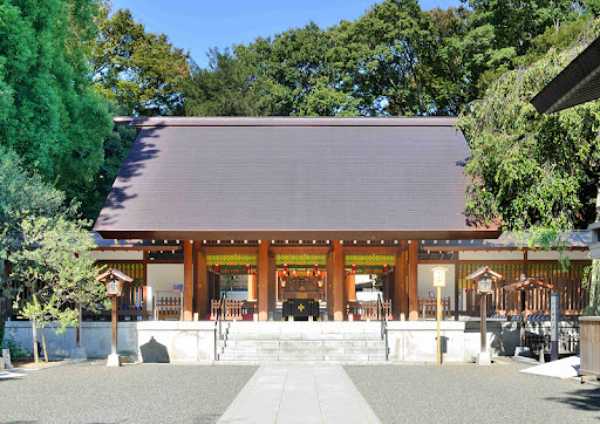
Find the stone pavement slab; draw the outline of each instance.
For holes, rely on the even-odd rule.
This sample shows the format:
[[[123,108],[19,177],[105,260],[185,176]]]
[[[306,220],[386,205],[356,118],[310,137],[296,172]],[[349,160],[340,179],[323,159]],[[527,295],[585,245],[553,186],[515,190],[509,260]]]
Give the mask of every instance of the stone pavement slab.
[[[274,423],[283,424],[342,423],[347,424],[358,423],[380,424],[379,420],[341,366],[337,365],[285,364],[261,366],[232,403],[217,423],[223,424],[244,423]]]

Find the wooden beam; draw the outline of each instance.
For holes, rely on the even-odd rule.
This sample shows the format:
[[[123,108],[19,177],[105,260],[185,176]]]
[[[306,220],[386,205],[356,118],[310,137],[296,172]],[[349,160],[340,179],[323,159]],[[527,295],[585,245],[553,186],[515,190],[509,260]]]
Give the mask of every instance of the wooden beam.
[[[247,300],[253,302],[257,300],[257,281],[256,274],[250,274],[247,276],[248,280],[248,293]]]
[[[271,252],[275,254],[321,254],[325,255],[332,249],[328,246],[318,246],[300,245],[298,246],[271,246]]]
[[[359,246],[344,244],[344,255],[353,254],[362,254],[367,255],[371,254],[380,255],[394,255],[401,249],[400,246],[396,247],[384,246]]]
[[[207,255],[230,254],[228,255],[241,254],[256,254],[259,248],[252,246],[206,246],[204,248]]]
[[[346,294],[345,299],[346,297],[346,302],[356,302],[356,294],[355,275],[351,273],[349,273],[346,277],[345,279],[346,283],[346,291],[345,289]]]
[[[195,280],[194,284],[195,290],[195,298],[196,310],[199,320],[206,320],[209,312],[209,294],[208,271],[206,252],[199,242],[195,240],[194,245],[195,273],[194,276]]]
[[[407,256],[407,252],[404,248],[406,243],[401,241],[402,250],[397,251],[395,260],[394,279],[394,288],[393,293],[394,295],[392,308],[397,320],[408,317],[408,300],[407,295],[408,291],[406,285],[406,276],[407,266],[406,262]]]
[[[184,246],[183,250],[184,256],[184,276],[183,299],[183,321],[191,321],[193,318],[193,246],[192,241],[183,241]]]
[[[408,290],[409,312],[409,320],[418,320],[418,255],[419,244],[418,240],[412,240],[408,247]]]
[[[269,274],[270,270],[269,261],[269,241],[263,240],[259,245],[258,252],[257,270],[258,286],[258,318],[260,321],[264,321],[268,320],[269,298]]]
[[[333,241],[333,246],[331,254],[332,256],[333,279],[332,277],[333,313],[333,317],[335,321],[343,321],[344,319],[344,266],[344,259],[343,246],[339,240]]]

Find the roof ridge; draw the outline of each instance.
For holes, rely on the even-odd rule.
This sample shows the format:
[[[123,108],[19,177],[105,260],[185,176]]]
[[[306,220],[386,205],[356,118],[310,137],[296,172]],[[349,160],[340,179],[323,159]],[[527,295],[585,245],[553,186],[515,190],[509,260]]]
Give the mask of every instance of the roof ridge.
[[[114,122],[118,124],[127,124],[139,127],[455,127],[457,117],[115,117]]]

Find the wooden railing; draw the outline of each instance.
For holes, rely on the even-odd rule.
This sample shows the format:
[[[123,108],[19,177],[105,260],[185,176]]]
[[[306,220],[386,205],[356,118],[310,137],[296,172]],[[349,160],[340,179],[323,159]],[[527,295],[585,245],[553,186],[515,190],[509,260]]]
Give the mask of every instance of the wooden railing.
[[[382,312],[388,320],[392,320],[392,308],[390,300],[381,300],[379,306],[377,301],[360,301],[349,303],[347,306],[347,314],[349,319],[360,321],[373,321],[380,320]]]
[[[504,276],[504,280],[495,286],[492,295],[487,297],[487,310],[489,315],[507,316],[518,315],[523,311],[525,315],[542,314],[549,315],[550,307],[550,297],[553,290],[560,294],[560,300],[561,314],[565,316],[576,316],[582,313],[588,301],[588,294],[582,283],[586,267],[590,265],[590,261],[571,261],[569,269],[562,269],[559,261],[529,261],[526,269],[522,261],[490,261],[489,263],[479,262],[460,263],[457,265],[458,281],[459,287],[464,289],[466,307],[464,312],[469,315],[478,316],[480,307],[479,297],[473,284],[466,281],[465,277],[472,272],[486,264]],[[525,270],[528,276],[538,278],[553,285],[555,289],[532,288],[521,291],[510,291],[504,288],[508,284],[516,282]]]
[[[211,308],[210,319],[214,321],[218,316],[221,320],[228,321],[252,320],[255,310],[255,303],[242,300],[225,299],[221,301],[217,300],[211,300]]]
[[[174,295],[159,295],[157,292],[157,296],[154,299],[154,320],[182,320],[182,306],[183,300],[182,295],[172,294]]]
[[[436,298],[432,297],[425,298],[418,298],[418,304],[419,312],[421,316],[421,319],[434,318],[436,317],[437,306],[437,302]],[[441,299],[442,307],[442,314],[443,318],[450,317],[450,297],[445,297]]]

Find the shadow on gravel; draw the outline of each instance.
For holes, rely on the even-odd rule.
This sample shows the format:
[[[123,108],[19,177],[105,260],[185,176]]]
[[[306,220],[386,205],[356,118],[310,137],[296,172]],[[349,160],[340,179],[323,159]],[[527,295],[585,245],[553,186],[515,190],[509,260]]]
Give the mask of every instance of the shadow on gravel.
[[[554,397],[546,398],[546,400],[562,403],[570,406],[576,409],[584,411],[595,411],[600,412],[600,388],[596,389],[583,389],[570,392],[560,397]],[[598,417],[600,420],[600,415]]]

